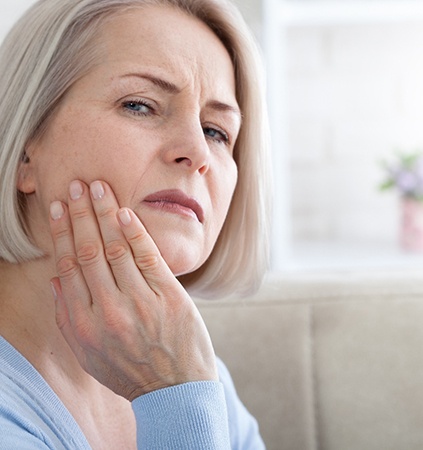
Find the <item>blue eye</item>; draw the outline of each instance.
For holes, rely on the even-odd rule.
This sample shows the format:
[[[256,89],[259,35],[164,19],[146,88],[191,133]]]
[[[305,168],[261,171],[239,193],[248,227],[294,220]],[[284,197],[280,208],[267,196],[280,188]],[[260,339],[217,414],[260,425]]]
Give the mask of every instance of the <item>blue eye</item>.
[[[229,143],[229,139],[228,135],[224,132],[210,127],[206,127],[203,129],[206,136],[217,142],[227,144]]]
[[[131,101],[127,101],[123,103],[123,107],[133,114],[142,116],[146,116],[152,114],[153,110],[153,109],[147,102],[139,100],[133,101],[135,100]]]

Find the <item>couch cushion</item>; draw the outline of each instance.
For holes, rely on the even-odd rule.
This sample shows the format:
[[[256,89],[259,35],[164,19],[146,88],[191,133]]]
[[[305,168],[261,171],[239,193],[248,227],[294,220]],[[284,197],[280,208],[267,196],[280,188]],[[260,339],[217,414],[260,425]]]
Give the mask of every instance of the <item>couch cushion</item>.
[[[270,277],[257,294],[247,299],[228,299],[198,303],[213,340],[217,354],[223,359],[230,369],[242,400],[259,421],[263,437],[269,450],[323,449],[330,450],[423,449],[423,323],[423,271],[398,271],[334,272],[285,274]]]

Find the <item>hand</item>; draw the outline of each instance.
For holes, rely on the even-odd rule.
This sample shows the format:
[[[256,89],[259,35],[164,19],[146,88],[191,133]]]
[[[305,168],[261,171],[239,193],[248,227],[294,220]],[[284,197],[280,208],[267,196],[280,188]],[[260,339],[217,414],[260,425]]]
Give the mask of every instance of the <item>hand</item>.
[[[157,389],[190,381],[217,380],[215,358],[209,335],[199,313],[192,300],[170,270],[150,236],[134,212],[127,208],[120,209],[111,188],[105,183],[97,181],[88,186],[78,180],[71,183],[68,206],[61,202],[52,202],[50,224],[55,251],[58,276],[51,281],[56,293],[56,317],[59,328],[84,370],[113,391],[131,401],[141,395]]]

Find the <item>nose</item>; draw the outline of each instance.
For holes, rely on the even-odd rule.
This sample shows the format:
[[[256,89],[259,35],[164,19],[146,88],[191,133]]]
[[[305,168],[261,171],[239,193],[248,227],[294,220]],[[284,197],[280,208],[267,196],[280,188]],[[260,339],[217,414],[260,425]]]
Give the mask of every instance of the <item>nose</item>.
[[[197,117],[183,123],[179,123],[178,126],[174,127],[172,132],[168,133],[169,138],[166,143],[164,153],[167,164],[177,164],[182,168],[192,172],[197,172],[203,175],[208,171],[210,160],[210,149],[203,130],[202,124]]]

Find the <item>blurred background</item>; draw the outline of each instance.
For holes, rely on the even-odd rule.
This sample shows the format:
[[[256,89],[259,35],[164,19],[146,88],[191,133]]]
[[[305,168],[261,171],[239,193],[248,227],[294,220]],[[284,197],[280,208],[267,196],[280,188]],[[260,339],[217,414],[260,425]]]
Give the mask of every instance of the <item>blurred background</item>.
[[[288,270],[366,267],[373,268],[423,265],[420,249],[406,251],[401,247],[402,207],[398,190],[383,192],[378,188],[387,177],[381,162],[393,160],[396,152],[411,153],[423,149],[423,2],[419,0],[284,0],[238,0],[238,4],[261,44],[268,73],[268,100],[273,142],[273,159],[275,178],[275,210],[273,239],[277,244],[273,257],[274,268]]]
[[[273,270],[295,270],[339,268],[423,265],[423,253],[406,251],[400,246],[401,220],[401,201],[397,190],[381,192],[379,187],[386,177],[381,162],[392,159],[397,151],[408,153],[423,149],[423,0],[235,0],[255,34],[263,52],[263,62],[267,71],[268,105],[272,131],[274,180]],[[15,0],[0,4],[0,40],[16,19],[34,1],[28,0]]]

